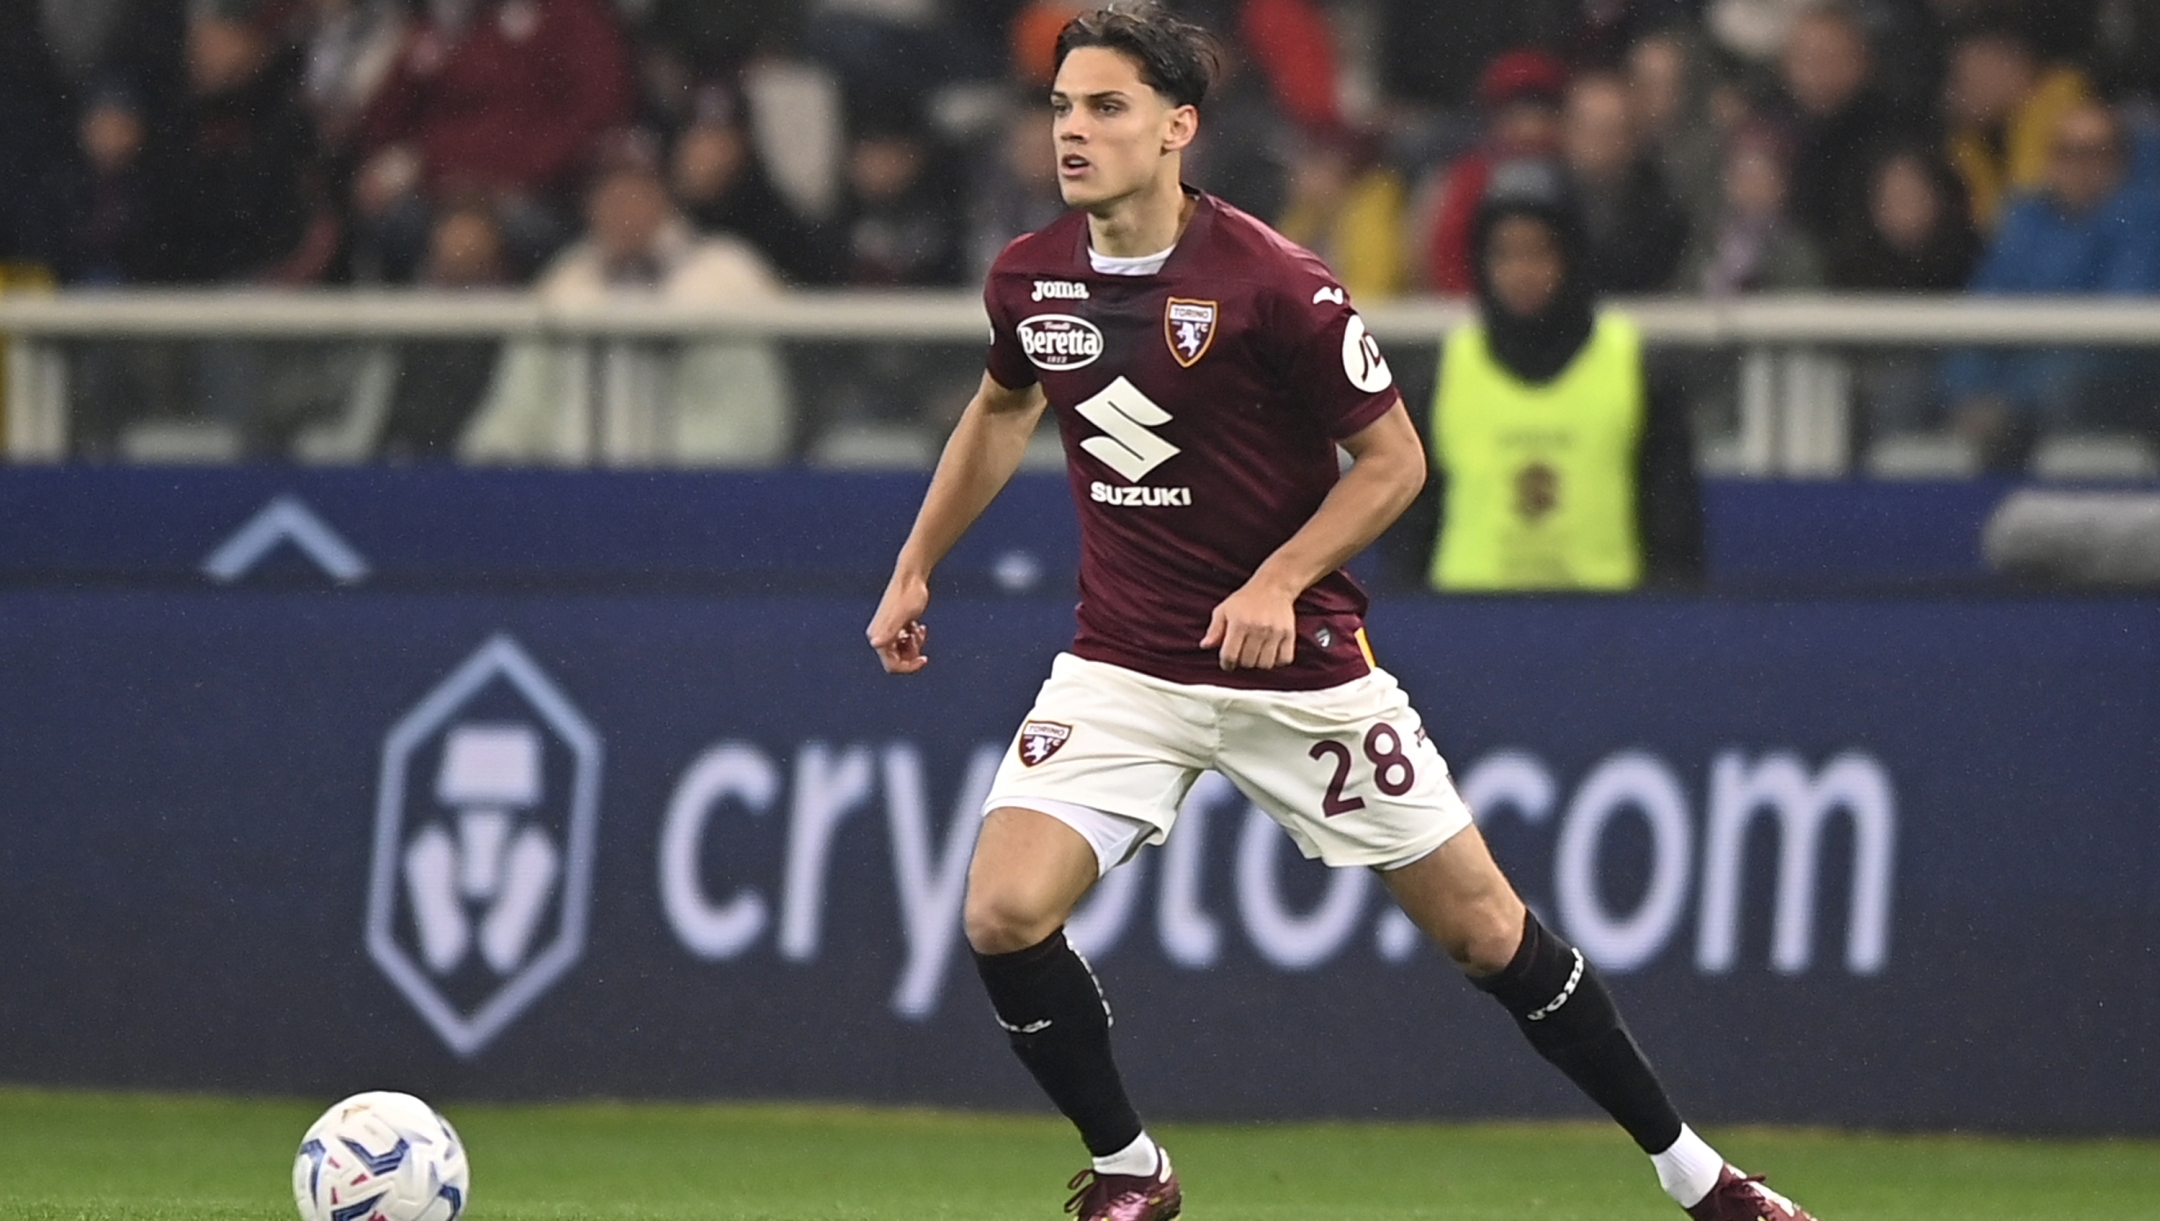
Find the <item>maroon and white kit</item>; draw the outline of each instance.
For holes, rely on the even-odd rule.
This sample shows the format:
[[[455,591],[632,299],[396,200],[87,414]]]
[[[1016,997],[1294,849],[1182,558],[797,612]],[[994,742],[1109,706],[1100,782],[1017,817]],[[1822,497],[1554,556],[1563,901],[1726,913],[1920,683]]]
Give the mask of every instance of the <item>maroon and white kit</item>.
[[[1283,826],[1305,855],[1343,866],[1396,866],[1425,854],[1471,822],[1439,756],[1393,677],[1373,666],[1362,635],[1366,594],[1345,571],[1330,573],[1297,599],[1295,660],[1275,669],[1220,669],[1217,650],[1199,646],[1215,608],[1312,517],[1339,477],[1336,443],[1374,423],[1398,403],[1390,372],[1343,289],[1320,260],[1234,207],[1200,194],[1182,237],[1156,272],[1134,275],[1090,255],[1086,215],[1076,211],[1009,246],[992,269],[985,296],[993,327],[989,376],[1010,390],[1039,382],[1057,415],[1082,528],[1080,628],[1070,654],[1059,657],[993,782],[985,807],[1032,808],[1063,821],[1091,842],[1103,872],[1171,832],[1186,794],[1203,771],[1218,770]]]
[[[991,269],[984,295],[993,330],[987,372],[1009,390],[1040,382],[1061,430],[1082,531],[1079,624],[1073,653],[1177,682],[1291,690],[1326,688],[1359,677],[1370,668],[1358,638],[1368,598],[1346,571],[1329,574],[1298,599],[1296,657],[1287,668],[1222,671],[1214,650],[1199,647],[1213,610],[1313,515],[1339,475],[1335,443],[1375,422],[1398,401],[1390,372],[1338,281],[1318,258],[1231,205],[1201,193],[1182,237],[1156,275],[1102,274],[1091,266],[1086,215],[1077,210],[1008,246]]]

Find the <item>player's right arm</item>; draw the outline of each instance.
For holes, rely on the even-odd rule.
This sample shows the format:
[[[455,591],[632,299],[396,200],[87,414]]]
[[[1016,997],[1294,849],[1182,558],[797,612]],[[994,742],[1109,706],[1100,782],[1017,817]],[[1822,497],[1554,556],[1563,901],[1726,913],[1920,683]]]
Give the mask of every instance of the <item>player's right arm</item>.
[[[928,662],[923,650],[928,631],[920,620],[929,602],[929,578],[933,570],[1016,472],[1047,402],[1039,383],[1011,390],[986,373],[943,450],[929,489],[905,544],[900,550],[891,579],[865,635],[888,672],[906,674],[920,670]]]

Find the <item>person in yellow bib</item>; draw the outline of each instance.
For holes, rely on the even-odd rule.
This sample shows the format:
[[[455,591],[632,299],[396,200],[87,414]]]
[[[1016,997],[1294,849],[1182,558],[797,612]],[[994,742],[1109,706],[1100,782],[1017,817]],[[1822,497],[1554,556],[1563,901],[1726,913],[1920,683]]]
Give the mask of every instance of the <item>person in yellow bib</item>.
[[[1686,586],[1700,580],[1703,561],[1700,499],[1684,400],[1649,377],[1636,324],[1619,311],[1600,310],[1584,271],[1582,225],[1563,170],[1548,161],[1516,161],[1498,167],[1482,199],[1473,232],[1479,319],[1453,330],[1444,344],[1429,430],[1438,523],[1424,578],[1440,591],[1622,591],[1645,586]]]

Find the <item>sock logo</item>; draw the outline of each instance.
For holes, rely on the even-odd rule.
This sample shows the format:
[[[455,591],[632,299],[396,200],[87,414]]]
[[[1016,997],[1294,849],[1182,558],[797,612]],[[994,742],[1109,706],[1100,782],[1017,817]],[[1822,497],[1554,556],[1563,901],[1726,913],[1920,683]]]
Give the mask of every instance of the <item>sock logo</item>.
[[[994,1015],[999,1025],[1009,1033],[1027,1035],[1038,1033],[1053,1026],[1052,1020],[1044,1019],[1018,1026],[1008,1023],[1000,1016]]]
[[[1570,998],[1581,982],[1585,969],[1585,961],[1581,951],[1576,948],[1573,952],[1573,965],[1569,978],[1560,993],[1548,1004],[1526,1015],[1527,1021],[1535,1022],[1543,1020],[1561,1008]]]

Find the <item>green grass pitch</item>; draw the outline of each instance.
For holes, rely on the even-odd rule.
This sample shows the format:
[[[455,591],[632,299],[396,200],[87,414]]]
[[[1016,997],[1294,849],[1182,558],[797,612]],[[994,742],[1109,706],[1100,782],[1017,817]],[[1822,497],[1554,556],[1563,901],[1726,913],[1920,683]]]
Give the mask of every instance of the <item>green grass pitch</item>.
[[[768,1105],[508,1104],[445,1106],[467,1140],[474,1166],[472,1221],[570,1218],[753,1221],[1054,1221],[1079,1156],[1075,1139],[1053,1118]],[[1346,1124],[1166,1125],[1158,1130],[1177,1158],[1192,1221],[1519,1221],[1671,1221],[1681,1215],[1659,1194],[1646,1164],[1617,1131],[1590,1124]],[[290,1221],[289,1168],[298,1136],[327,1102],[269,1101],[0,1089],[0,1219],[24,1221]],[[1708,1133],[1731,1156],[1830,1221],[2073,1221],[2160,1216],[2160,1141],[2041,1141],[1736,1129]]]

